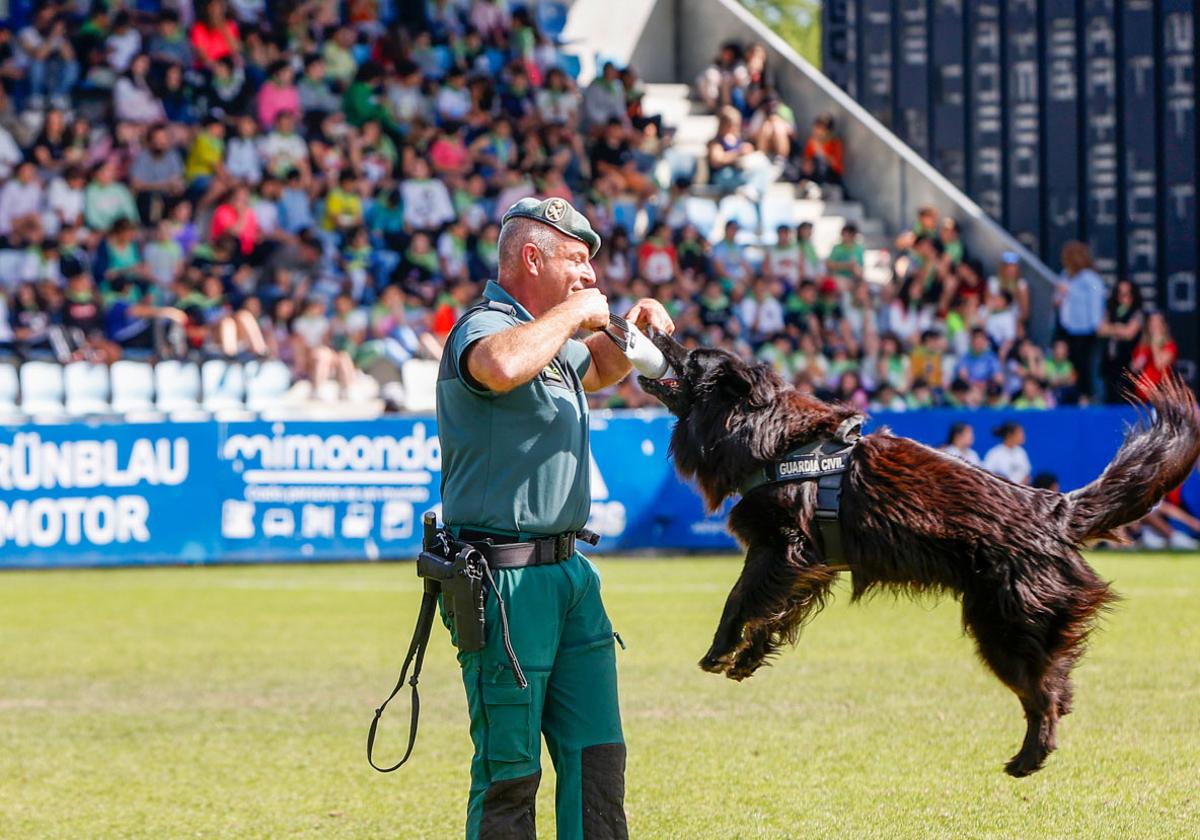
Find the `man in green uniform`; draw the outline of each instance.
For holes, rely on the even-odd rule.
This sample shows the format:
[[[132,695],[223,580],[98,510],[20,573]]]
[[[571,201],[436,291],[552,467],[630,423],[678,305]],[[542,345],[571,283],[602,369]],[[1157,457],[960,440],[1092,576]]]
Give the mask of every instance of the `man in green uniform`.
[[[544,733],[557,777],[556,800],[557,837],[561,840],[628,837],[623,806],[625,750],[618,707],[613,629],[601,602],[597,570],[574,547],[575,535],[587,522],[590,504],[587,392],[610,386],[628,374],[631,364],[613,342],[597,332],[609,324],[609,310],[590,263],[601,242],[586,219],[561,198],[521,200],[505,213],[500,234],[498,279],[487,284],[482,304],[464,313],[447,340],[437,387],[437,412],[443,456],[443,520],[460,539],[501,544],[506,561],[492,564],[496,587],[508,610],[512,649],[529,684],[522,688],[509,661],[500,629],[497,599],[490,593],[486,605],[487,641],[482,651],[459,652],[474,745],[466,830],[467,838],[534,838],[534,801],[540,778],[540,735]],[[660,303],[642,299],[626,316],[634,324],[672,332],[675,327]],[[582,329],[595,333],[581,341],[572,337]]]

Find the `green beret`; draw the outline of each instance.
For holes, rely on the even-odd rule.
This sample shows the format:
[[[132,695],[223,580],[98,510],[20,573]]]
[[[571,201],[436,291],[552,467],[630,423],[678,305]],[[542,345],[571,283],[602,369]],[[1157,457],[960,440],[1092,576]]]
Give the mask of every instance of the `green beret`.
[[[601,244],[601,239],[591,226],[587,218],[565,200],[556,197],[543,200],[532,198],[525,198],[512,205],[504,215],[501,222],[502,227],[511,219],[519,217],[527,218],[549,225],[564,234],[583,242],[588,246],[590,257],[595,258]]]

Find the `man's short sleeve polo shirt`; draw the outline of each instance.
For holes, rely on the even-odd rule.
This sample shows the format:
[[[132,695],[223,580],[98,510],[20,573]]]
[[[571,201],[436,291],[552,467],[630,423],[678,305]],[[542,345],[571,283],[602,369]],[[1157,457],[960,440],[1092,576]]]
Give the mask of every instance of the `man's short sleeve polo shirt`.
[[[497,283],[488,282],[483,298],[490,307],[473,311],[452,330],[443,358],[437,388],[437,413],[443,456],[442,490],[444,522],[453,525],[524,534],[555,534],[583,528],[590,511],[590,456],[587,403],[581,380],[590,365],[590,354],[581,341],[569,340],[557,357],[532,380],[502,395],[471,381],[461,362],[467,349],[485,337],[533,320],[532,316]]]

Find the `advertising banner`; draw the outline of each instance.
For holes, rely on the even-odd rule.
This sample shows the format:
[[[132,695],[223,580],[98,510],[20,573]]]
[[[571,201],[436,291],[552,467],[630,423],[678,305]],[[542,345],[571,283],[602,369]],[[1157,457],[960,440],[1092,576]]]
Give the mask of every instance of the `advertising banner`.
[[[406,417],[364,422],[92,424],[25,426],[0,429],[0,568],[175,563],[390,559],[412,557],[419,551],[421,515],[440,508],[441,450],[433,417]],[[730,550],[736,546],[724,528],[729,505],[707,514],[695,490],[678,480],[667,452],[673,420],[660,412],[604,412],[592,416],[591,517],[588,526],[603,537],[597,553],[649,549],[672,551]],[[869,429],[885,427],[932,445],[941,445],[952,422],[973,424],[981,456],[994,442],[990,431],[1003,420],[1014,419],[1027,427],[1027,449],[1036,471],[1054,472],[1066,491],[1094,479],[1109,461],[1133,412],[1125,408],[1091,408],[1083,419],[1073,410],[1033,412],[931,411],[875,415]]]

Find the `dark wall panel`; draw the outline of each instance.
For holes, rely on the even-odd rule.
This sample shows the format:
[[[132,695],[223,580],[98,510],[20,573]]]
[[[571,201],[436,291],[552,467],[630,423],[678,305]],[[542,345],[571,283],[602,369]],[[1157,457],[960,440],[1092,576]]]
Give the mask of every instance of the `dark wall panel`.
[[[931,88],[930,119],[931,161],[936,168],[960,189],[967,191],[966,166],[965,53],[965,37],[962,0],[933,0],[931,12],[930,75]]]
[[[1041,232],[1040,90],[1039,81],[1039,25],[1037,0],[1009,0],[1005,13],[1004,57],[1005,61],[1005,110],[1007,114],[1007,174],[1004,206],[1006,227],[1021,242],[1036,253],[1040,252]]]
[[[856,21],[857,17],[857,0],[826,0],[822,6],[823,46],[822,69],[825,74],[855,99],[858,95],[858,61]]]
[[[1160,290],[1162,305],[1179,346],[1184,369],[1194,375],[1200,334],[1196,301],[1197,233],[1196,192],[1197,167],[1195,64],[1196,37],[1194,0],[1162,0],[1160,26],[1162,65],[1159,86],[1163,122],[1161,143],[1162,177],[1161,231],[1163,244],[1161,274],[1164,283]]]
[[[929,66],[929,0],[895,0],[896,37],[895,56],[895,130],[898,136],[923,157],[929,157]]]
[[[1119,216],[1120,206],[1120,184],[1118,161],[1119,120],[1118,113],[1118,66],[1115,0],[1085,0],[1081,36],[1084,63],[1083,84],[1084,115],[1083,126],[1084,145],[1082,187],[1084,202],[1083,228],[1098,271],[1110,284],[1115,281],[1119,266],[1121,236]]]
[[[891,128],[894,103],[893,26],[891,0],[861,0],[859,23],[860,32],[859,51],[861,55],[859,85],[859,100],[863,107],[885,125]]]
[[[1062,268],[1059,256],[1063,243],[1080,237],[1080,94],[1078,34],[1074,0],[1043,0],[1042,55],[1042,74],[1044,103],[1042,134],[1044,152],[1042,161],[1043,187],[1043,259],[1054,271]]]
[[[1156,308],[1158,304],[1158,213],[1159,195],[1157,165],[1158,130],[1156,100],[1155,10],[1153,0],[1127,0],[1119,6],[1121,57],[1121,103],[1123,154],[1122,158],[1124,241],[1122,273],[1138,285],[1148,306]]]
[[[970,116],[968,123],[968,166],[967,175],[969,192],[982,209],[998,221],[1004,219],[1005,177],[1004,155],[1005,123],[1003,110],[1004,94],[1002,51],[1002,4],[997,0],[974,0],[965,5],[968,54],[967,99]]]

